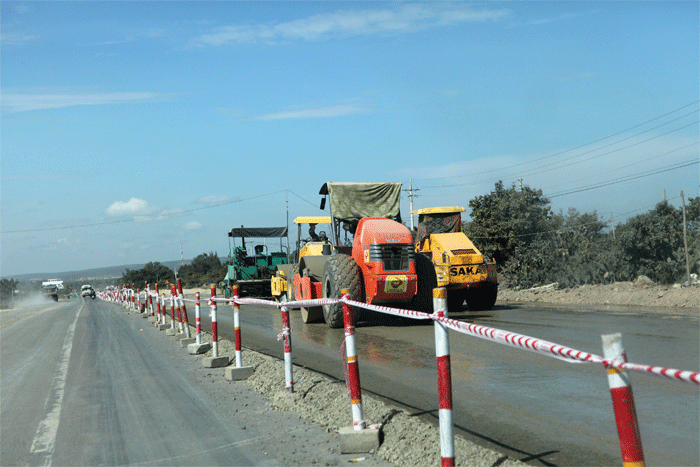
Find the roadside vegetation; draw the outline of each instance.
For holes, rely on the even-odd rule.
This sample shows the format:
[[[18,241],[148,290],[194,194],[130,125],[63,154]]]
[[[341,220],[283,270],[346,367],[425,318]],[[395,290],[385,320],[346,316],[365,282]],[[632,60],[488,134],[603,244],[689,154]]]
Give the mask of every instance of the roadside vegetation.
[[[200,254],[188,264],[184,264],[177,269],[177,277],[175,271],[158,262],[150,262],[141,269],[135,270],[126,269],[119,281],[120,284],[133,284],[140,289],[147,281],[152,288],[158,283],[161,292],[180,279],[183,287],[189,288],[194,287],[207,287],[212,284],[217,284],[225,277],[227,270],[227,265],[219,259],[218,254],[214,252]]]
[[[530,287],[557,282],[560,287],[570,287],[586,284],[601,284],[619,281],[632,281],[642,274],[661,284],[687,281],[686,256],[684,248],[682,208],[674,208],[669,202],[660,202],[652,209],[613,226],[609,219],[602,219],[597,212],[581,213],[572,207],[566,212],[554,213],[550,207],[550,201],[542,192],[525,186],[521,189],[506,188],[499,181],[491,193],[470,200],[471,221],[463,223],[463,230],[484,254],[495,259],[499,267],[500,283],[507,287]],[[700,267],[700,198],[690,198],[686,205],[686,225],[690,273],[697,274]]]

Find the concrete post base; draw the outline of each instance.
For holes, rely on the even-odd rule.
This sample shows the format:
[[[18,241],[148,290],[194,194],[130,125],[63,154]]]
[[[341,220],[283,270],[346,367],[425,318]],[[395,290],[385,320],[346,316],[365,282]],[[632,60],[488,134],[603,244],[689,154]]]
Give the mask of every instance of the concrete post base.
[[[207,357],[203,359],[203,366],[209,368],[214,368],[225,367],[229,365],[230,361],[229,357],[225,356],[220,356],[218,357]]]
[[[229,366],[225,368],[225,377],[227,380],[234,381],[242,380],[246,379],[252,375],[254,371],[252,366],[247,366],[237,367],[233,366]]]
[[[148,317],[150,316],[145,313],[141,313],[141,317],[145,319],[148,318],[150,318]]]
[[[157,321],[157,317],[155,316],[148,316],[148,321],[152,323],[156,322]]]
[[[199,344],[194,343],[187,345],[189,355],[195,355],[205,353],[211,349],[211,343],[203,343]]]
[[[184,348],[186,348],[191,344],[195,343],[197,339],[193,338],[185,338],[187,337],[180,339],[180,346]]]
[[[187,335],[184,333],[179,333],[175,336],[177,340],[180,340],[187,339]]]
[[[369,428],[359,431],[356,430],[352,427],[342,427],[339,429],[340,441],[340,453],[366,453],[378,449],[380,444],[379,439],[380,430],[377,428]]]
[[[173,328],[169,328],[167,329],[166,330],[166,335],[173,336],[177,334],[177,330]]]

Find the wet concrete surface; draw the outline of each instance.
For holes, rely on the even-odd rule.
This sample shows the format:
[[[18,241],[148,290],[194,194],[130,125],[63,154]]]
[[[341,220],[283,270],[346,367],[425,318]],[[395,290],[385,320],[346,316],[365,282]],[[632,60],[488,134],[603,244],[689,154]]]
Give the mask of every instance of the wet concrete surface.
[[[450,331],[451,343],[454,419],[457,431],[468,439],[534,465],[621,465],[621,456],[605,369],[597,364],[573,364]],[[550,307],[517,304],[478,314],[465,310],[450,317],[539,338],[602,356],[601,335],[620,332],[630,362],[696,371],[700,366],[700,332],[697,313],[658,313],[654,311],[619,307]],[[392,317],[375,317],[368,322],[358,322],[356,335],[363,391],[369,391],[397,404],[412,408],[415,414],[436,421],[438,406],[433,325],[426,323],[412,323]],[[698,442],[700,399],[697,386],[634,373],[631,377],[647,465],[673,466],[700,465]],[[303,324],[298,310],[292,310],[293,362],[339,379],[344,379],[341,349],[344,333],[323,324]],[[284,345],[276,338],[283,325],[278,309],[243,305],[241,309],[242,346],[282,358]],[[222,305],[219,309],[219,334],[233,340],[232,307]],[[203,326],[211,326],[204,311]]]

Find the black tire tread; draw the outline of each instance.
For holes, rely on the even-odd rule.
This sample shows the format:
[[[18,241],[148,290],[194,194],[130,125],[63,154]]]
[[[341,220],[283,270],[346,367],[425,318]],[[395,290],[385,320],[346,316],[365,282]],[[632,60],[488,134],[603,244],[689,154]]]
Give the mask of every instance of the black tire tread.
[[[328,259],[324,266],[323,281],[324,298],[341,298],[341,290],[348,289],[352,299],[356,301],[364,301],[364,287],[362,273],[360,268],[351,256],[342,254],[337,254]],[[342,302],[330,305],[324,305],[323,308],[325,322],[332,328],[338,328],[343,326],[344,322],[342,308]],[[359,317],[359,313],[353,309],[355,318]]]

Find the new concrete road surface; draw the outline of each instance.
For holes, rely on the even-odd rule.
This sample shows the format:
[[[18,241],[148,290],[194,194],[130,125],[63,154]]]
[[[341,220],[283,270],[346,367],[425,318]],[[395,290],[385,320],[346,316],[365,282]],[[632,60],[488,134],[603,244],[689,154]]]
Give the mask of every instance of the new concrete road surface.
[[[450,331],[454,420],[457,433],[474,442],[534,466],[598,466],[621,465],[621,455],[606,373],[602,365],[569,363]],[[497,305],[492,311],[472,314],[466,309],[452,318],[527,335],[602,356],[601,334],[620,332],[630,362],[695,371],[699,368],[700,330],[697,310],[642,310],[635,308]],[[358,322],[356,334],[362,389],[408,407],[415,413],[436,421],[438,404],[434,335],[431,325],[409,324],[404,320],[374,317],[372,322]],[[698,442],[700,421],[700,400],[698,386],[644,374],[630,373],[647,466],[699,466],[700,462]],[[343,329],[331,329],[323,323],[303,324],[298,310],[291,310],[293,361],[298,365],[343,380],[343,368],[336,357],[343,341]],[[276,338],[282,327],[280,312],[275,308],[243,305],[241,309],[241,331],[243,346],[281,358],[283,346]],[[232,306],[220,306],[218,334],[233,340]],[[202,326],[211,326],[205,312]]]
[[[174,466],[293,466],[346,464],[355,458],[363,457],[362,466],[384,466],[388,464],[369,455],[343,455],[339,453],[338,435],[302,421],[296,413],[275,411],[248,385],[225,380],[220,371],[204,368],[200,360],[194,359],[172,339],[150,327],[148,321],[106,302],[81,298],[28,305],[0,312],[0,355],[1,361],[0,394],[0,465],[109,466]]]

